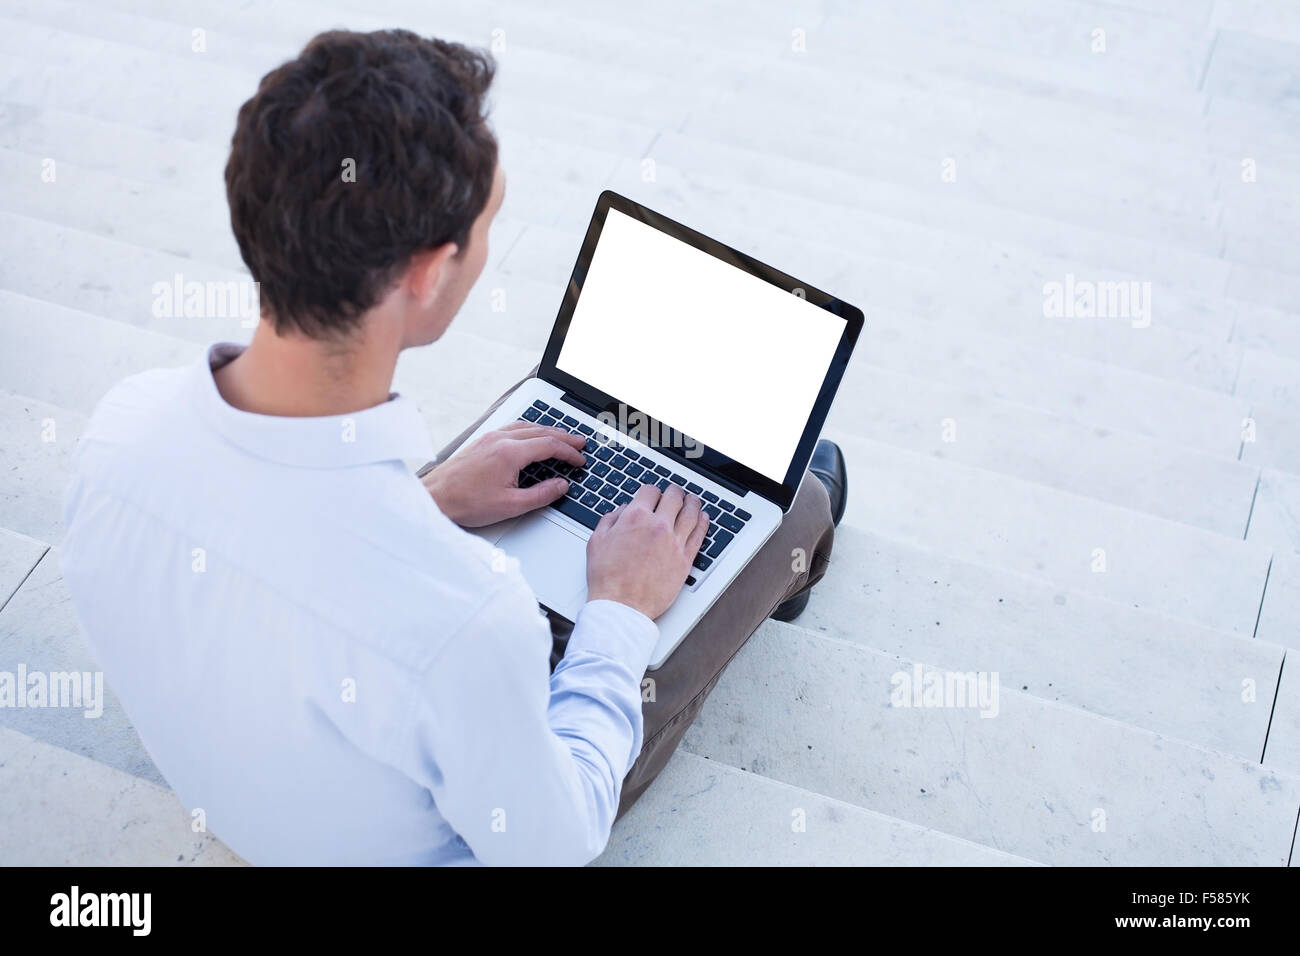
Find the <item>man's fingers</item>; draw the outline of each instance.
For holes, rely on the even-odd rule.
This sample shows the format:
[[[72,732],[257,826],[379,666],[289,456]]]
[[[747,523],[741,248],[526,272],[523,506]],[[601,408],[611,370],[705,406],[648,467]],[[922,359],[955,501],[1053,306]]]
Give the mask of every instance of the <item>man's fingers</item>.
[[[687,540],[687,549],[689,554],[694,555],[698,552],[706,536],[710,522],[706,512],[698,511],[696,517],[696,524],[689,534]]]
[[[646,510],[653,512],[661,496],[661,492],[655,484],[643,484],[633,495],[633,500],[632,504],[646,508]]]
[[[521,514],[548,505],[563,496],[568,490],[568,480],[560,478],[552,478],[523,489],[514,489],[512,495],[519,507],[515,514]]]
[[[677,536],[684,542],[694,530],[697,524],[702,502],[694,493],[685,496],[683,504],[675,520],[674,526]]]
[[[626,508],[626,505],[621,505],[601,516],[593,533],[607,531],[615,525]]]
[[[559,428],[548,426],[543,426],[527,422],[513,422],[498,430],[512,440],[519,440],[538,437],[555,437],[576,448],[582,448],[586,442],[586,437],[579,434],[574,434]]]
[[[584,465],[586,460],[579,448],[553,434],[541,437],[527,438],[507,443],[511,453],[520,468],[529,463],[554,458],[577,465]]]
[[[668,488],[663,491],[655,509],[656,515],[662,517],[671,527],[675,525],[677,517],[683,506],[685,498],[683,490],[674,483],[670,483]]]

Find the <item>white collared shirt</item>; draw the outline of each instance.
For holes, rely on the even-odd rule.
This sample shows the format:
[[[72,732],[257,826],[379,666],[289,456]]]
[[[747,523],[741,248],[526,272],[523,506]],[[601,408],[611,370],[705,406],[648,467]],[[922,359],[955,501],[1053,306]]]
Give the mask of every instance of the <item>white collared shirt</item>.
[[[594,601],[581,610],[563,661],[549,674],[550,631],[516,565],[447,519],[403,462],[433,457],[427,430],[413,403],[396,395],[380,406],[338,417],[288,418],[244,413],[223,401],[211,373],[240,348],[221,344],[192,367],[147,372],[122,381],[99,403],[80,444],[67,500],[61,562],[87,641],[156,765],[188,809],[201,809],[208,829],[252,863],[582,864],[602,852],[616,812],[622,782],[642,743],[641,680],[658,635],[653,621],[621,603]]]

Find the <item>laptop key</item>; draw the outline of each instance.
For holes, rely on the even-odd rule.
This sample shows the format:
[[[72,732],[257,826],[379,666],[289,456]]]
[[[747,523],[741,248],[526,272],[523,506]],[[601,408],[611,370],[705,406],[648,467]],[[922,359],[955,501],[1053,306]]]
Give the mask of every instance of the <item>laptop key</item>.
[[[645,470],[641,465],[630,461],[629,464],[624,467],[624,471],[630,478],[639,478]]]
[[[713,543],[706,552],[708,557],[712,558],[716,558],[733,539],[734,535],[724,530],[719,530],[715,536]]]
[[[612,502],[606,500],[599,503],[596,508],[597,514],[604,515],[614,510],[615,506]]]
[[[550,505],[561,513],[567,515],[586,527],[590,529],[594,529],[600,517],[589,507],[585,507],[580,503],[565,496]],[[586,497],[596,497],[590,494]]]
[[[713,492],[705,491],[702,496],[706,502],[715,503],[719,501],[719,496]]]
[[[687,491],[693,494],[700,495],[703,491],[703,487],[700,485],[689,481],[686,486]]]
[[[530,407],[524,411],[521,417],[526,420],[535,422],[540,418],[542,413],[536,407]]]
[[[566,493],[566,497],[577,500],[582,496],[584,490],[578,482],[572,481]]]
[[[563,424],[571,428],[579,426],[579,421],[575,418],[566,414],[562,419]]]
[[[594,454],[598,449],[598,445],[593,438],[588,438],[585,443],[584,450],[589,456]]]
[[[539,419],[538,424],[547,427],[554,426],[557,424],[557,420],[549,415],[544,415]]]
[[[743,521],[748,521],[753,516],[749,513],[739,508],[738,507],[734,513],[736,517]]]
[[[718,505],[725,511],[730,512],[734,511],[735,507],[733,504],[725,500],[718,501]]]
[[[686,480],[683,476],[674,473],[670,475],[670,480],[677,485],[682,486],[686,484]]]
[[[598,494],[607,499],[613,498],[618,493],[619,489],[614,485],[606,483],[599,489]]]
[[[627,492],[634,493],[639,489],[640,483],[635,478],[627,477],[622,483],[621,487]]]
[[[696,555],[692,565],[698,570],[705,571],[711,564],[713,559],[702,553]]]
[[[604,446],[602,447],[598,447],[594,452],[595,456],[602,461],[608,461],[614,456],[614,452],[609,446]]]
[[[655,483],[661,492],[667,490],[669,486],[670,482],[667,478],[661,478]]]
[[[716,521],[722,512],[714,504],[704,504],[701,509],[707,513],[710,519]]]
[[[596,491],[604,483],[601,477],[593,474],[589,476],[583,486],[592,491]]]
[[[669,477],[671,473],[669,469],[662,465],[657,465],[653,468],[656,474],[665,478]]]
[[[577,427],[578,432],[589,437],[594,433],[594,429],[590,426],[585,424],[578,424]]]
[[[615,504],[620,506],[629,503],[633,500],[632,496],[625,492],[619,494],[614,500]]]
[[[640,460],[640,455],[634,450],[625,448],[622,453],[631,460],[636,461]]]
[[[589,491],[580,499],[582,504],[590,508],[594,508],[601,500],[594,492]]]
[[[540,400],[536,400],[532,403],[532,407],[536,408],[542,411],[546,411],[549,410],[549,406],[544,402]]]
[[[590,470],[593,474],[604,477],[610,470],[610,465],[601,461],[597,461],[591,465]]]
[[[731,532],[735,533],[740,531],[744,528],[744,523],[733,515],[724,513],[717,518],[718,523],[724,528]]]

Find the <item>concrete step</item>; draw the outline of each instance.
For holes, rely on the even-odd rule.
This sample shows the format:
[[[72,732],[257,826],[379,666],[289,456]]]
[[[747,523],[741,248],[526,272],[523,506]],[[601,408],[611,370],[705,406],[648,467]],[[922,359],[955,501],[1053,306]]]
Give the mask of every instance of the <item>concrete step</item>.
[[[49,548],[48,544],[0,527],[0,613]]]
[[[0,669],[13,673],[22,664],[30,671],[96,673],[99,669],[80,632],[76,610],[59,568],[57,548],[50,548],[0,613]],[[110,684],[96,685],[96,700],[80,708],[0,708],[0,727],[15,731],[40,742],[94,761],[99,765],[165,787],[165,781],[153,763]]]
[[[187,258],[211,263],[233,271],[246,271],[228,222],[229,212],[220,178],[202,196],[170,186],[88,168],[67,157],[56,158],[56,179],[53,183],[41,181],[43,156],[2,147],[0,151],[0,174],[23,187],[7,192],[0,202],[1,210]],[[87,142],[80,151],[91,152],[95,147]]]
[[[200,344],[0,289],[0,337],[9,347],[0,354],[0,382],[15,392],[88,417],[100,400],[115,383],[130,375],[153,368],[182,365],[196,359],[203,350]]]
[[[533,150],[520,150],[521,154],[525,155],[529,154]],[[602,160],[599,156],[595,158],[598,163]],[[530,138],[529,142],[530,146],[533,141]],[[604,158],[608,159],[608,154]],[[224,241],[228,242],[228,239],[224,240]],[[1184,270],[1185,274],[1188,270]]]
[[[1254,405],[1258,404],[1278,409],[1290,415],[1300,415],[1300,359],[1277,355],[1269,351],[1257,349],[1245,349],[1237,383],[1235,393]]]
[[[851,481],[845,523],[970,562],[1040,578],[1064,588],[1144,608],[1234,634],[1250,636],[1254,631],[1271,551],[1266,545],[1227,537],[984,470],[905,451],[889,445],[830,431],[825,436],[839,441],[858,480]]]
[[[1278,550],[1273,554],[1255,633],[1258,640],[1267,641],[1285,646],[1291,651],[1292,666],[1295,667],[1296,655],[1300,653],[1300,606],[1300,554],[1292,550]]]
[[[1265,468],[1261,474],[1246,536],[1249,541],[1265,545],[1277,552],[1300,551],[1300,476]]]
[[[785,160],[827,167],[850,175],[903,187],[939,199],[954,193],[962,199],[1173,246],[1209,256],[1221,250],[1218,201],[1209,198],[1209,178],[1200,188],[1176,180],[1167,187],[1151,188],[1150,177],[1109,175],[1084,163],[1061,164],[1053,152],[1021,142],[997,143],[976,133],[946,128],[927,136],[910,126],[908,133],[895,132],[864,117],[857,126],[822,132],[796,120],[794,126],[751,123],[750,118],[769,98],[745,91],[705,112],[695,112],[681,131],[682,135],[743,148],[768,156],[775,166]],[[944,179],[944,163],[950,159],[955,180]]]
[[[13,145],[0,159],[15,181],[29,185],[8,198],[5,209],[92,231],[117,235],[136,244],[171,250],[238,268],[241,264],[227,225],[223,183],[215,163],[203,182],[174,182],[175,167],[158,161],[158,135],[130,127],[111,127],[71,114],[61,114],[56,122],[28,115],[21,104],[9,104],[5,109],[23,124],[10,134]],[[1031,284],[1041,306],[1041,278],[1090,269],[1076,258],[1049,257],[1044,249],[954,237],[939,227],[897,219],[893,208],[886,216],[863,211],[847,215],[843,205],[750,186],[736,195],[726,224],[700,221],[703,194],[737,190],[721,178],[661,165],[655,194],[665,211],[697,222],[706,230],[724,226],[737,237],[763,234],[774,220],[786,223],[785,231],[805,245],[810,242],[930,268],[937,253],[965,273],[1000,274],[1002,283]],[[508,190],[506,213],[528,221],[583,230],[596,192],[608,183],[626,189],[640,186],[639,164],[610,151],[566,148],[561,141],[502,128],[503,152],[514,177],[524,176],[525,189]],[[1215,296],[1227,281],[1227,264],[1214,260],[1187,256],[1144,267],[1158,266],[1174,297],[1162,285],[1161,322],[1194,331],[1223,336],[1232,326],[1232,316],[1224,309],[1207,310],[1205,296]],[[38,178],[44,157],[57,151],[63,175],[56,188]],[[1100,237],[1087,254],[1115,263],[1114,237]],[[163,230],[155,213],[158,208],[184,211],[177,229]],[[915,216],[921,203],[951,213],[952,204],[918,196],[905,214]],[[106,154],[93,143],[110,136],[116,145]],[[518,212],[509,198],[517,194],[532,200]],[[530,177],[547,183],[534,191],[525,188]],[[1118,280],[1134,272],[1107,272],[1105,278]],[[83,128],[77,136],[69,136],[69,123]],[[988,232],[988,216],[981,216],[981,228]],[[1013,225],[1024,237],[1024,222]],[[64,130],[56,139],[51,128]]]
[[[1300,296],[1300,275],[1262,267],[1255,267],[1235,262],[1229,275],[1226,291],[1229,296],[1238,298],[1270,308],[1295,312]]]
[[[1269,108],[1280,114],[1290,114],[1293,120],[1300,116],[1300,93],[1294,86],[1296,65],[1300,60],[1300,41],[1219,26],[1202,84],[1206,92],[1213,96]]]
[[[1215,0],[1210,14],[1211,24],[1217,27],[1231,29],[1267,37],[1274,37],[1294,43],[1300,43],[1300,10],[1289,4],[1276,4],[1259,0]]]
[[[1245,347],[1256,349],[1300,361],[1300,312],[1257,306],[1227,298],[1228,303],[1234,307],[1236,317],[1230,341]]]
[[[916,672],[914,661],[875,652],[791,626],[768,621],[734,659],[682,744],[687,751],[915,823],[943,827],[955,836],[1052,864],[1079,865],[1287,865],[1300,803],[1300,777],[1213,753],[998,685],[995,717],[972,706],[896,706]]]
[[[1225,458],[1211,457],[1146,435],[1077,423],[1053,413],[883,369],[866,361],[852,362],[826,427],[835,431],[886,443],[940,459],[963,463],[1238,538],[1244,535],[1259,470]],[[1117,460],[1132,463],[1120,474],[1112,467]]]
[[[1283,668],[1273,709],[1266,748],[1262,756],[1263,766],[1293,773],[1300,773],[1300,649],[1290,653],[1290,666]]]
[[[219,866],[242,865],[242,861],[211,834],[195,830],[196,821],[169,789],[0,727],[0,800],[8,823],[21,821],[29,825],[0,827],[0,859],[8,866]]]
[[[28,397],[0,390],[0,448],[5,449],[5,467],[0,470],[0,527],[43,541],[56,542],[62,538],[62,505],[74,449],[86,424],[84,417],[72,411]]]
[[[1249,410],[1249,417],[1255,425],[1251,440],[1242,442],[1241,460],[1248,464],[1276,469],[1295,475],[1300,475],[1300,413],[1288,413],[1262,403],[1253,403]]]
[[[1025,210],[993,204],[963,189],[935,189],[853,170],[833,170],[846,189],[838,198],[816,184],[772,169],[777,164],[760,159],[764,152],[734,145],[746,141],[739,135],[724,142],[718,134],[698,135],[687,133],[667,135],[647,152],[655,162],[655,185],[662,203],[695,209],[695,217],[725,212],[740,232],[766,232],[779,223],[780,231],[795,238],[911,260],[979,263],[989,270],[1006,269],[1026,260],[1050,263],[1054,272],[1103,272],[1138,276],[1176,289],[1181,297],[1220,295],[1231,267],[1213,254],[1199,254],[1141,239],[1125,238],[1115,226],[1129,217],[1118,215],[1096,226],[1065,229],[1040,206]],[[720,165],[728,159],[761,165],[760,174],[726,175]],[[640,157],[622,167],[623,183],[642,184]],[[938,181],[937,162],[920,171]],[[799,164],[811,171],[817,160]]]
[[[0,289],[124,322],[174,337],[201,343],[223,340],[245,341],[252,328],[240,314],[220,316],[171,314],[183,310],[166,308],[166,287],[174,287],[177,274],[183,282],[240,283],[248,281],[248,272],[166,251],[152,249],[0,209],[0,229],[24,239],[0,265]],[[504,218],[495,220],[489,240],[497,250],[508,250],[523,226]],[[58,265],[72,257],[79,263],[79,281],[72,285]]]
[[[836,535],[831,566],[798,624],[813,632],[893,656],[913,658],[956,671],[997,671],[1004,686],[1244,759],[1259,759],[1285,648],[1072,590],[1042,579],[963,561],[853,526],[841,525]]]
[[[1031,865],[1030,861],[981,846],[732,767],[679,751],[633,808],[614,827],[608,847],[593,865],[600,866],[865,866],[1006,866]]]
[[[525,43],[544,44],[547,50],[560,49],[574,56],[589,53],[591,49],[616,48],[627,50],[630,44],[616,42],[621,35],[616,27],[603,27],[599,29],[616,31],[610,36],[606,36],[598,43],[592,41],[602,38],[574,37],[573,29],[554,25],[549,21],[539,21],[517,15],[511,20]],[[647,53],[644,67],[649,70],[666,70],[670,76],[681,76],[681,70],[675,65],[666,67],[673,59],[652,46],[656,41],[655,37],[645,37],[643,33],[640,37],[641,42],[632,48],[638,51],[649,44],[652,48]],[[442,11],[440,25],[445,32],[457,24],[470,34],[467,39],[475,40],[474,31],[482,32],[485,26],[472,12]],[[129,29],[114,22],[109,29],[118,41],[129,42],[136,36],[148,32]],[[532,89],[519,91],[523,95],[536,95],[536,77],[530,76],[528,86]],[[130,4],[138,8],[149,8],[151,16],[163,15],[154,4]],[[1104,150],[1098,160],[1103,161],[1106,154],[1126,154],[1134,151],[1125,150]],[[98,24],[92,22],[80,28],[84,30],[105,32]],[[289,30],[301,31],[303,20],[298,16]],[[43,15],[48,21],[55,22],[58,12],[48,12]],[[691,76],[693,88],[698,90],[700,85],[699,77]],[[631,68],[624,57],[619,63],[624,70]],[[274,47],[283,56],[293,51]],[[1166,163],[1162,168],[1167,180],[1170,172]],[[260,30],[256,38],[260,42],[265,34]],[[260,67],[266,58],[262,53],[263,59],[254,62]],[[396,9],[407,10],[408,6],[399,4]],[[245,50],[245,44],[240,43],[238,49]],[[588,24],[587,29],[596,29],[595,25]],[[509,74],[508,70],[503,76],[503,83]],[[643,64],[636,62],[635,67],[639,69]],[[297,41],[299,33],[291,33]],[[533,51],[525,49],[525,53],[532,55]],[[1185,155],[1184,150],[1173,155]]]

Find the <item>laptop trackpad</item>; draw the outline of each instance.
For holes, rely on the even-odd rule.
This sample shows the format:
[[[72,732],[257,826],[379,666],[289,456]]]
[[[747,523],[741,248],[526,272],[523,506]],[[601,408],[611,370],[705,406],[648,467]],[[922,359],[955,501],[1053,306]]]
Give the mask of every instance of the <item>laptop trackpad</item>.
[[[520,562],[521,572],[541,602],[572,622],[586,599],[586,540],[547,518],[544,513],[539,512],[522,520],[496,542],[497,547]]]

